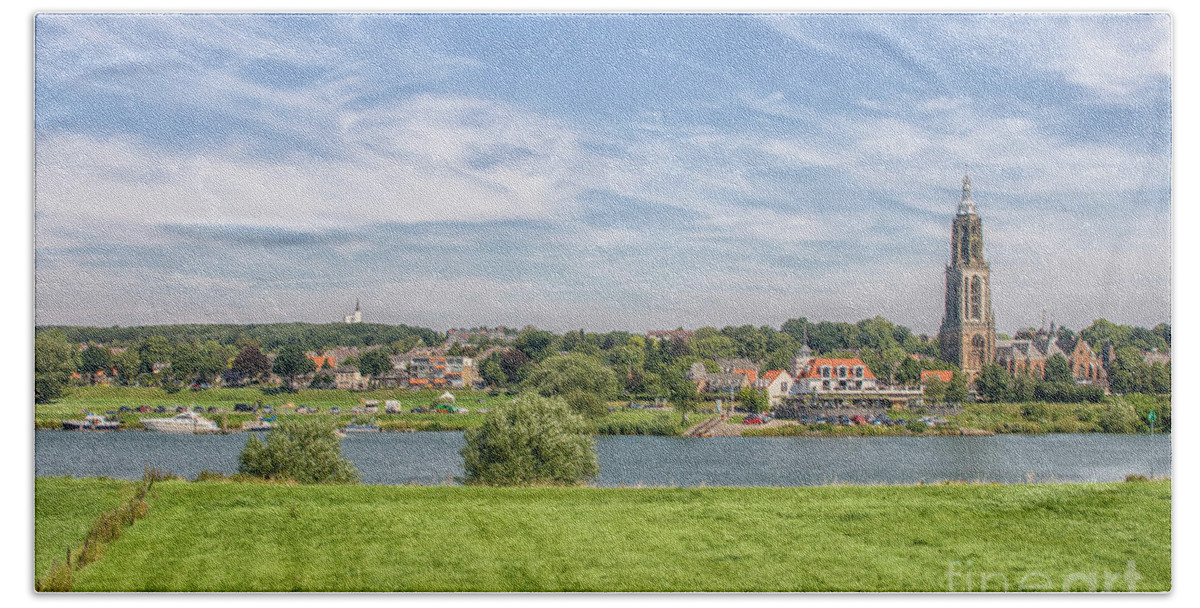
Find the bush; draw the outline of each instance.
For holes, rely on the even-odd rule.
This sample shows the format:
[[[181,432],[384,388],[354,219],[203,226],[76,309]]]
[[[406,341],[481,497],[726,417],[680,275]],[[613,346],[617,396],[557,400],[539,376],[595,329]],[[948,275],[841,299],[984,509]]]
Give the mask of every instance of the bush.
[[[464,457],[465,483],[477,485],[563,485],[576,484],[595,476],[599,470],[592,437],[588,433],[588,426],[582,417],[574,413],[561,398],[550,398],[524,393],[513,402],[501,405],[490,412],[481,426],[465,433],[466,445],[460,453]]]
[[[602,418],[608,414],[607,404],[601,397],[594,393],[579,391],[575,391],[566,395],[564,398],[571,409],[576,413],[592,420]]]
[[[1123,400],[1115,400],[1110,402],[1104,413],[1100,417],[1098,422],[1102,430],[1107,433],[1130,433],[1136,431],[1139,420],[1133,406]]]
[[[669,415],[663,414],[651,420],[642,419],[634,420],[608,420],[598,426],[596,430],[596,434],[607,435],[633,435],[656,436],[673,436],[677,434],[677,428],[675,423]]]
[[[927,427],[926,423],[919,420],[914,419],[907,422],[906,427],[909,431],[916,433],[922,433],[926,431]]]
[[[300,483],[357,483],[361,480],[358,470],[340,455],[340,443],[332,424],[317,418],[289,418],[280,419],[268,433],[265,443],[253,434],[239,456],[239,472],[261,478],[291,480]]]

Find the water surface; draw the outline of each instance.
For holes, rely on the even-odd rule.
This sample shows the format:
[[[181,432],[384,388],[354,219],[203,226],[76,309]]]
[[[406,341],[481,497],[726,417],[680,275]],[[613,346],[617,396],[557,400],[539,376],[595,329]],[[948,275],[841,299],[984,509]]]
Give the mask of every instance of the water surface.
[[[767,438],[710,438],[602,436],[595,441],[601,470],[594,484],[604,486],[797,486],[836,483],[867,484],[904,484],[950,480],[1020,483],[1028,480],[1065,482],[1118,481],[1130,473],[1169,475],[1171,466],[1171,435],[1048,434],[975,437]],[[35,430],[35,474],[140,478],[147,464],[193,479],[201,470],[236,473],[238,455],[249,435],[177,435],[135,431],[92,433]],[[342,453],[361,470],[365,484],[447,484],[463,474],[459,452],[465,443],[460,432],[351,434],[342,440]]]

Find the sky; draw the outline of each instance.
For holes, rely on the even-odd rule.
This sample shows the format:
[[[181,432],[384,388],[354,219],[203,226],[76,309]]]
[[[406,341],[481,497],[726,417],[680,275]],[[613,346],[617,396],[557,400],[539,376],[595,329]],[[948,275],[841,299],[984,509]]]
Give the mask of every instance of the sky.
[[[1171,149],[1172,21],[1166,14],[1076,14],[984,15],[865,14],[773,15],[37,15],[35,22],[35,315],[37,324],[126,325],[340,320],[360,298],[365,320],[445,328],[497,324],[600,331],[752,324],[777,326],[786,319],[853,321],[878,315],[930,334],[941,322],[950,231],[966,169],[983,224],[997,329],[1006,333],[1050,319],[1077,330],[1097,318],[1146,326],[1170,320],[1172,281]]]

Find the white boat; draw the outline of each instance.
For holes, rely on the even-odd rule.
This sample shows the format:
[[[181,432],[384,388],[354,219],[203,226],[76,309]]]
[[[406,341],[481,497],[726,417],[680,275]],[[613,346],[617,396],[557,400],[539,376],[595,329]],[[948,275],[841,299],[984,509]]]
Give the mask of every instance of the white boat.
[[[173,433],[204,433],[215,432],[219,430],[216,423],[205,419],[201,416],[191,411],[187,411],[170,418],[145,418],[140,421],[150,431]]]

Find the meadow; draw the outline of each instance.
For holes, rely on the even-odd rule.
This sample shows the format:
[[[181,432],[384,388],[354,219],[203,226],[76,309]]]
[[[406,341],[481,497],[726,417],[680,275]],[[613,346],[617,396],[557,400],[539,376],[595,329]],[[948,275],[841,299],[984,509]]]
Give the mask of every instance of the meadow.
[[[97,561],[76,573],[75,591],[918,591],[979,590],[982,576],[989,591],[1029,589],[1114,590],[1165,591],[1171,588],[1171,486],[1169,481],[1052,485],[833,486],[797,488],[603,488],[581,487],[507,488],[386,486],[331,486],[169,481],[154,486],[148,517],[127,530]],[[86,500],[62,499],[112,483],[86,479],[46,478],[37,479],[38,518],[87,519],[97,508]],[[64,552],[69,533],[37,534],[39,569],[45,556]]]

